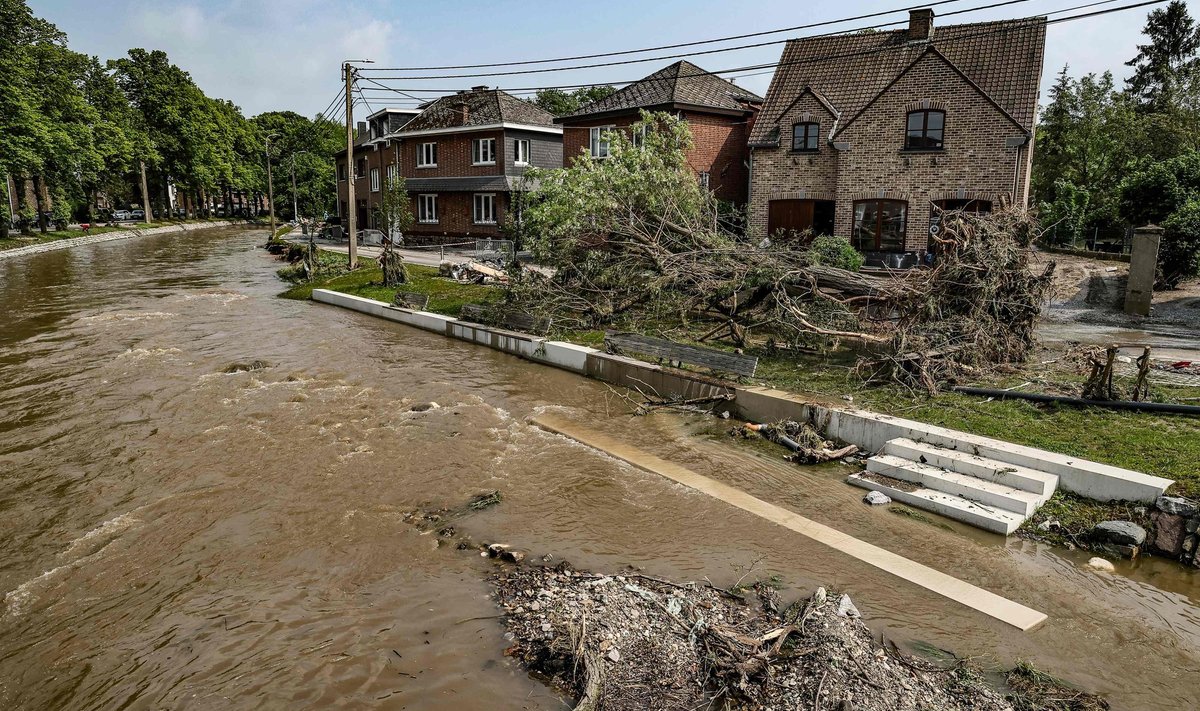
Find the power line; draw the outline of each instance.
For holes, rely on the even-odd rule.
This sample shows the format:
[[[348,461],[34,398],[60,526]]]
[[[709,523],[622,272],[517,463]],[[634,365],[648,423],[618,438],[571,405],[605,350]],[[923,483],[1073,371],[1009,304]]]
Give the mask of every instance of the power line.
[[[423,81],[443,79],[475,78],[537,74],[616,66],[652,62],[758,48],[786,43],[791,39],[782,39],[743,45],[685,53],[589,64],[549,68],[482,73],[453,74],[434,76],[392,76],[384,77],[392,80]],[[860,27],[850,30],[843,30],[807,36],[810,38],[828,36],[886,28],[907,24],[903,21],[892,22]],[[945,14],[943,16],[972,12],[1026,2],[1030,0],[1004,0],[1000,2]]]
[[[555,58],[479,64],[415,67],[376,68],[372,71],[439,71],[513,66],[584,60],[695,46],[717,43],[813,28],[882,16],[895,13],[959,2],[964,0],[942,0],[936,2],[832,20],[778,29],[711,39],[637,49]]]
[[[774,62],[692,74],[680,74],[675,78],[685,78],[763,70],[802,64],[874,54],[892,50],[895,47],[885,46],[860,51],[826,55],[789,62]],[[1153,5],[1161,4],[1169,0],[1147,0],[1137,3],[1046,21],[1048,25],[1090,18],[1111,13]],[[587,84],[570,84],[547,86],[517,87],[504,90],[510,93],[517,92],[533,92],[551,89],[574,89],[594,86],[606,82],[595,82]],[[966,40],[1009,31],[1008,26],[941,40],[941,44]],[[1117,0],[1105,0],[1101,2],[1093,2],[1045,13],[1043,16],[1055,15],[1110,3]],[[454,92],[458,89],[436,89],[405,87],[404,91],[409,92],[446,94]],[[609,84],[632,84],[641,79],[607,82]],[[389,88],[372,90],[402,93],[398,88]],[[957,12],[967,12],[986,8],[981,7]],[[822,37],[830,35],[813,35],[812,37]]]

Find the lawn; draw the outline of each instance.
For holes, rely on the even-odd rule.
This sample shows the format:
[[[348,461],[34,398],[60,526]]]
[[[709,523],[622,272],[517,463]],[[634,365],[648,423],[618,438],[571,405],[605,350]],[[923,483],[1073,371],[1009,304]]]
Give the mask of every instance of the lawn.
[[[760,359],[754,383],[799,393],[817,395],[836,403],[848,395],[856,407],[1106,463],[1177,480],[1173,493],[1200,498],[1200,418],[1039,404],[1016,400],[993,400],[945,392],[932,397],[893,385],[866,385],[851,372],[852,357],[845,355],[790,354],[764,351],[754,352]],[[411,282],[403,289],[430,295],[429,310],[456,316],[463,304],[499,301],[504,293],[498,287],[464,284],[438,277],[436,268],[408,265]],[[1023,368],[1006,374],[981,378],[972,385],[1010,387],[1032,381],[1037,389],[1062,392],[1075,390],[1082,378],[1060,359],[1048,364],[1047,352],[1040,352]],[[284,293],[287,298],[309,299],[313,288],[327,288],[391,303],[396,289],[382,287],[379,267],[371,261],[366,268],[320,282],[296,286]],[[603,331],[554,332],[554,337],[596,347],[603,341]],[[1196,389],[1152,387],[1151,399],[1168,402],[1196,396]],[[689,339],[677,328],[666,335],[681,341]]]

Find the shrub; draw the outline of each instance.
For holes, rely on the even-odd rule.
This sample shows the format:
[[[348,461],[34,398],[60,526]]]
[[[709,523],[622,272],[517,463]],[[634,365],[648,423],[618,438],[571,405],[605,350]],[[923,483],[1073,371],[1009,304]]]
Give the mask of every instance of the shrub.
[[[864,256],[852,246],[849,240],[843,237],[836,237],[823,235],[815,238],[808,247],[811,263],[833,267],[856,272],[864,265]]]
[[[1164,287],[1175,288],[1181,280],[1200,273],[1200,198],[1192,198],[1167,218],[1163,223],[1164,232],[1158,259],[1160,273],[1159,280]]]

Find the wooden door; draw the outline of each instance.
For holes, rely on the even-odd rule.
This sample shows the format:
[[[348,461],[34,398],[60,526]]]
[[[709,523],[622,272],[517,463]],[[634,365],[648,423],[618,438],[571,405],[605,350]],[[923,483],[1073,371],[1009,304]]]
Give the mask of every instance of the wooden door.
[[[800,233],[813,228],[814,205],[812,200],[788,199],[790,200],[769,200],[768,223],[768,235],[773,236],[779,231],[794,231]]]

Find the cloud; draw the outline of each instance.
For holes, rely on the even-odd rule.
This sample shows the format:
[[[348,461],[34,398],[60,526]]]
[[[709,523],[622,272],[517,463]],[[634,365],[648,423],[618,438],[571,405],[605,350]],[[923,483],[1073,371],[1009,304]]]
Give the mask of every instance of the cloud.
[[[292,110],[310,116],[324,109],[340,90],[340,63],[346,59],[371,59],[385,65],[406,42],[391,21],[373,18],[369,12],[334,3],[269,1],[252,3],[234,2],[216,6],[182,5],[166,8],[160,5],[138,4],[131,8],[126,27],[129,45],[163,49],[175,64],[189,72],[200,87],[210,96],[232,100],[249,116],[269,110]]]

